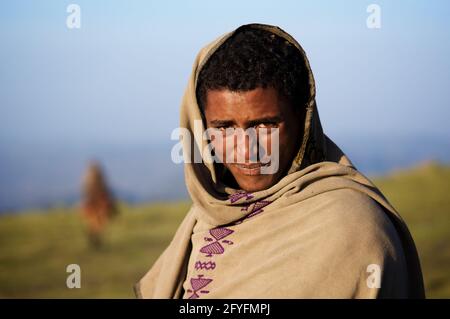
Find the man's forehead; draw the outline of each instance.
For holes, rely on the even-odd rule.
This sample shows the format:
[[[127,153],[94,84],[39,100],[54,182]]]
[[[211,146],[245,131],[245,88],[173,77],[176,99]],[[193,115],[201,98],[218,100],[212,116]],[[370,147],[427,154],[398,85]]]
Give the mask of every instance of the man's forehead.
[[[261,117],[269,117],[280,116],[281,110],[281,102],[275,90],[271,88],[258,88],[253,90],[240,92],[235,92],[227,90],[212,90],[208,92],[206,101],[205,110],[206,116],[214,116],[215,120],[218,116],[220,119],[224,117],[232,118],[241,117],[248,117],[252,118]]]

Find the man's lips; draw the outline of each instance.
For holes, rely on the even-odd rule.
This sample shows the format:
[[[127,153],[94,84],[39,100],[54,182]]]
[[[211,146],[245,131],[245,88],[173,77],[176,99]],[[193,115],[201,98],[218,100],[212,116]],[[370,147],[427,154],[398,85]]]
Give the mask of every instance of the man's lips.
[[[271,164],[269,163],[264,164],[262,163],[252,163],[250,164],[235,164],[233,165],[241,174],[246,175],[260,175],[261,166],[262,167],[268,166]]]

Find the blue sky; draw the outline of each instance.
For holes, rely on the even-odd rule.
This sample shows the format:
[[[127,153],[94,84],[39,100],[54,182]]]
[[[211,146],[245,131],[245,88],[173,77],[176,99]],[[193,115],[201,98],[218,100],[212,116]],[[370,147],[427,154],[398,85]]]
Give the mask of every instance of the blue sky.
[[[178,124],[179,105],[194,58],[200,48],[218,36],[246,23],[257,22],[278,25],[291,34],[300,42],[309,56],[317,84],[317,100],[325,132],[332,136],[360,135],[431,136],[436,135],[450,137],[450,24],[450,1],[287,1],[75,1],[18,1],[0,2],[0,146],[23,143],[64,144],[114,143],[118,144],[171,143],[170,133]],[[381,6],[381,29],[366,28],[367,6],[373,2]],[[81,29],[66,28],[67,7],[71,2],[81,6]]]

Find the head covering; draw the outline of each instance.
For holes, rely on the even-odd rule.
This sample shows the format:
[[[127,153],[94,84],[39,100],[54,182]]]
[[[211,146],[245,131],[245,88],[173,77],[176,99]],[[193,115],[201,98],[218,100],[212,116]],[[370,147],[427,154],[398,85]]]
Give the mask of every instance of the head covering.
[[[197,56],[181,106],[181,127],[188,129],[195,138],[194,146],[186,139],[183,146],[185,152],[194,147],[191,157],[209,143],[201,138],[205,126],[199,134],[194,133],[194,120],[203,121],[196,95],[197,79],[200,71],[213,53],[234,34],[250,29],[262,29],[283,38],[298,49],[309,73],[310,96],[306,108],[304,130],[300,147],[286,176],[268,189],[251,193],[229,187],[221,182],[210,159],[204,158],[204,163],[185,163],[186,184],[193,204],[169,245],[153,266],[134,288],[138,297],[151,298],[211,297],[215,298],[328,297],[378,297],[383,296],[424,297],[423,281],[417,252],[411,236],[403,220],[377,188],[355,168],[345,154],[323,133],[315,100],[315,82],[306,54],[296,40],[278,27],[251,23],[222,36],[203,48]],[[379,265],[382,275],[382,289],[375,289],[366,283],[370,265]]]

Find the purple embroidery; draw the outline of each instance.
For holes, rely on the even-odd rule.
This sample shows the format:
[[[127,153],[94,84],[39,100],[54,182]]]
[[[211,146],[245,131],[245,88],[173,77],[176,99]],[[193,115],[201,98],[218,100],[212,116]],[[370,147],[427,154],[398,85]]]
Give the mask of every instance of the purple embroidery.
[[[212,236],[217,240],[220,240],[228,236],[235,231],[232,230],[224,227],[222,228],[218,227],[220,228],[216,228],[212,229],[209,231]]]
[[[212,257],[213,254],[223,254],[225,250],[221,243],[220,242],[221,240],[223,241],[221,242],[232,246],[233,242],[228,240],[223,240],[222,239],[228,236],[234,232],[233,230],[223,227],[221,228],[215,228],[210,230],[209,232],[214,239],[207,237],[205,237],[205,241],[213,242],[201,248],[200,251],[201,252],[206,254],[206,257]]]
[[[205,254],[205,257],[213,257],[224,253],[226,248],[221,244],[234,245],[233,241],[224,238],[234,233],[234,230],[224,227],[217,227],[209,230],[210,237],[205,235],[204,239],[207,244],[200,249],[200,252]],[[195,278],[191,278],[190,281],[192,289],[187,289],[187,293],[191,293],[189,299],[195,299],[200,298],[201,294],[205,294],[211,291],[202,289],[210,284],[214,280],[211,278],[206,278],[201,273]],[[271,201],[262,200],[257,202],[248,204],[240,210],[248,212],[246,215],[234,224],[240,224],[245,220],[263,212],[263,208],[271,203]],[[213,270],[216,268],[216,263],[212,260],[205,262],[198,260],[195,264],[195,270],[204,270],[202,271]],[[245,201],[253,198],[252,194],[244,192],[239,192],[230,196],[231,204],[245,197]]]
[[[245,197],[245,200],[249,200],[253,198],[253,195],[244,191],[241,191],[230,195],[229,198],[231,203],[234,203],[241,199]]]
[[[200,297],[199,293],[209,293],[209,291],[207,290],[200,290],[203,288],[207,286],[213,280],[208,278],[203,278],[203,275],[198,275],[198,277],[196,278],[191,278],[190,280],[192,289],[189,289],[186,291],[193,294],[188,298],[191,299],[196,299]]]
[[[257,202],[256,202],[245,207],[240,210],[245,211],[249,211],[249,209],[252,205],[252,207],[250,211],[246,216],[245,219],[252,217],[262,212],[263,212],[263,208],[271,203],[271,201],[268,201],[262,200]]]
[[[201,269],[200,270],[206,269],[204,270],[214,270],[216,266],[216,263],[212,261],[205,262],[197,261],[195,264],[195,269],[197,270]]]

